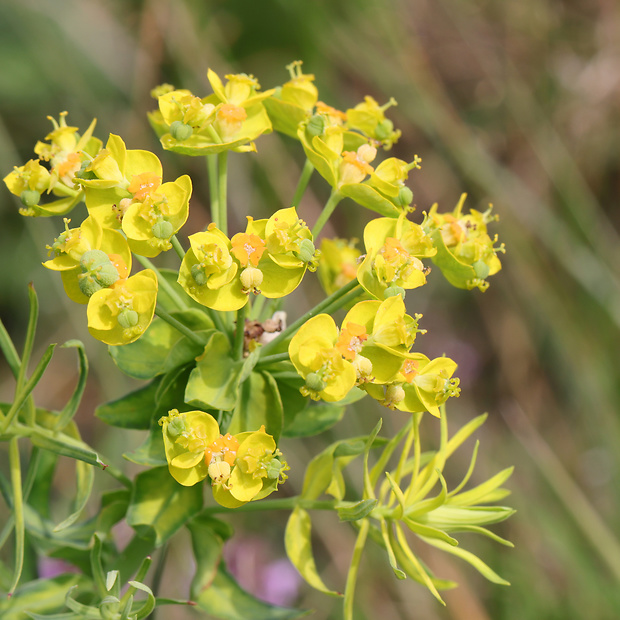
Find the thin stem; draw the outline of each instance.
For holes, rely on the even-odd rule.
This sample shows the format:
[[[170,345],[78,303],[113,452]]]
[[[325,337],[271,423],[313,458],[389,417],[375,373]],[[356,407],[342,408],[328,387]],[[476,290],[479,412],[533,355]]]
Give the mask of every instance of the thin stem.
[[[338,190],[333,189],[331,194],[311,232],[315,241],[319,234],[338,204],[344,197]]]
[[[157,316],[168,323],[184,335],[189,340],[199,346],[204,347],[206,341],[182,323],[173,317],[158,306],[157,305],[155,312]]]
[[[159,270],[148,258],[139,255],[135,255],[136,259],[146,268],[153,270],[157,276],[159,285],[164,290],[179,309],[184,310],[188,308],[169,282],[164,277]]]
[[[310,179],[314,170],[314,166],[309,159],[306,159],[292,202],[292,206],[298,207],[304,194]]]
[[[211,155],[207,155],[207,168],[209,184],[210,206],[211,214],[211,221],[216,222],[219,209],[219,201],[217,188],[218,176],[218,160],[217,155],[213,154]]]
[[[236,360],[241,360],[243,357],[244,346],[245,338],[245,319],[249,303],[241,308],[237,310],[236,323],[233,346],[233,354]]]
[[[354,594],[360,562],[369,529],[369,519],[361,519],[360,526],[354,549],[351,564],[348,572],[345,589],[343,616],[344,620],[353,620],[353,610]]]
[[[287,351],[282,353],[274,354],[273,355],[261,357],[258,366],[265,366],[277,363],[283,361],[289,361],[289,355]]]
[[[227,175],[228,151],[224,151],[218,154],[218,206],[219,220],[217,224],[218,228],[226,235],[228,234],[227,229]]]
[[[13,511],[15,519],[15,563],[13,579],[8,591],[10,597],[16,588],[22,573],[24,557],[25,531],[23,503],[21,470],[18,441],[18,437],[13,437],[10,442],[9,447],[9,455],[11,474],[11,481],[13,493]]]
[[[180,259],[183,260],[185,256],[185,251],[183,248],[176,235],[173,235],[170,240],[175,251]]]
[[[253,319],[260,320],[262,311],[265,303],[266,298],[262,295],[256,296],[251,309],[250,315]]]
[[[209,515],[221,513],[236,512],[257,512],[273,510],[292,510],[298,506],[306,510],[334,510],[341,508],[353,506],[356,502],[341,501],[333,500],[313,500],[303,499],[297,496],[286,498],[269,500],[265,499],[258,502],[249,502],[236,508],[227,508],[219,505],[209,506],[202,511],[201,515]]]
[[[279,344],[285,342],[287,338],[291,337],[303,324],[311,318],[329,309],[331,313],[346,303],[345,299],[349,294],[353,294],[359,287],[359,282],[355,279],[332,294],[285,329],[273,340],[262,347],[261,352],[261,357],[266,356],[269,352],[274,350]],[[359,295],[359,292],[355,292],[355,296]]]

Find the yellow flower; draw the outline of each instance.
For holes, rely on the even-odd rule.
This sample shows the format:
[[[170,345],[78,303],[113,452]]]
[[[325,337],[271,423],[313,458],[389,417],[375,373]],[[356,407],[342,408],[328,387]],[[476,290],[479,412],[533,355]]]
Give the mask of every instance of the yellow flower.
[[[394,130],[393,122],[385,117],[385,110],[398,104],[392,97],[385,105],[381,106],[370,96],[366,96],[363,102],[355,106],[355,108],[347,110],[347,127],[361,132],[377,144],[383,146],[387,151],[401,137],[401,130]]]
[[[109,345],[120,345],[127,344],[136,340],[140,337],[151,323],[154,313],[156,302],[158,286],[156,274],[151,270],[144,270],[126,279],[117,281],[111,288],[104,288],[93,293],[88,302],[87,313],[89,331],[93,337]]]

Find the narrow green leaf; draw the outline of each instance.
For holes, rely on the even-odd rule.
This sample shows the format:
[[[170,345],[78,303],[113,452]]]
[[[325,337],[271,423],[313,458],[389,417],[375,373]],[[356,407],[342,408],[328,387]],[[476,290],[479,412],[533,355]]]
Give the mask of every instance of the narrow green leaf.
[[[392,526],[384,518],[380,518],[380,522],[381,534],[384,548],[386,549],[388,556],[388,560],[396,577],[401,580],[406,578],[406,574],[398,566],[394,551],[392,545],[392,541],[389,528]]]
[[[509,467],[499,472],[491,478],[483,483],[467,491],[454,496],[449,499],[449,503],[453,505],[460,505],[462,506],[488,502],[487,496],[499,487],[510,477],[514,470],[514,467]]]
[[[479,506],[467,507],[455,506],[447,504],[436,508],[426,514],[426,521],[433,526],[448,530],[455,531],[462,525],[486,525],[501,522],[508,518],[517,511],[508,507],[496,506]]]
[[[202,485],[187,487],[180,485],[170,476],[167,467],[159,467],[141,473],[136,476],[130,503],[127,513],[127,522],[139,533],[143,531],[145,527],[154,529],[156,536],[156,545],[160,546],[202,508]]]
[[[489,538],[493,540],[498,543],[508,547],[514,548],[514,544],[510,541],[499,536],[493,532],[484,527],[473,525],[463,525],[453,531],[466,532],[480,534]]]
[[[137,581],[128,581],[130,586],[147,594],[147,599],[138,610],[131,609],[131,614],[138,620],[145,618],[152,612],[155,607],[155,598],[151,589],[144,584]]]
[[[340,596],[338,592],[330,590],[323,582],[319,576],[317,571],[311,544],[311,520],[308,512],[297,506],[291,514],[288,520],[285,532],[285,548],[289,559],[305,580],[314,588],[326,594]]]
[[[110,589],[108,581],[108,576],[104,572],[101,557],[102,545],[101,540],[96,533],[93,537],[93,545],[90,554],[90,566],[94,583],[98,591],[100,597],[106,596]]]
[[[134,451],[123,453],[123,458],[137,464],[151,467],[155,467],[167,465],[163,441],[162,429],[156,422],[152,422],[149,432],[143,443]]]
[[[450,457],[454,451],[482,425],[486,420],[489,415],[485,413],[478,416],[467,423],[454,434],[447,443],[446,448],[446,459]]]
[[[0,320],[0,349],[4,355],[5,358],[14,377],[17,379],[21,363],[19,356],[11,339],[1,319]]]
[[[509,585],[511,584],[495,573],[492,569],[476,556],[472,553],[459,547],[455,547],[436,539],[420,537],[427,543],[441,550],[445,551],[462,559],[470,564],[488,580],[499,585]]]
[[[99,458],[96,452],[83,442],[70,437],[64,433],[54,433],[38,427],[26,430],[18,429],[21,434],[30,437],[32,443],[39,447],[56,453],[60,455],[83,461],[100,468],[105,469],[105,465]]]
[[[40,579],[28,582],[18,588],[10,599],[3,597],[0,601],[0,619],[5,620],[22,620],[27,616],[34,618],[49,618],[51,613],[58,612],[64,608],[64,600],[67,590],[74,586],[87,587],[88,581],[83,575],[73,574],[63,574],[49,579]],[[66,617],[66,613],[55,615],[60,620]],[[76,618],[72,613],[71,618]]]
[[[55,532],[61,531],[74,523],[79,517],[86,505],[90,496],[93,487],[94,479],[94,470],[92,466],[79,460],[76,463],[76,475],[77,491],[74,503],[74,512],[68,517],[54,528]]]
[[[354,596],[358,573],[362,555],[366,542],[369,529],[369,521],[365,519],[359,523],[359,530],[354,549],[346,581],[343,608],[343,614],[344,620],[353,620],[353,612]]]
[[[473,472],[477,458],[478,451],[480,442],[477,440],[475,444],[474,448],[468,469],[465,475],[457,487],[448,493],[448,497],[450,498],[458,494],[461,490],[466,485],[470,478]]]
[[[364,498],[374,498],[374,486],[371,481],[370,474],[368,468],[368,463],[369,453],[373,443],[378,433],[382,426],[383,421],[380,419],[369,436],[365,446],[363,457],[363,467],[364,489]]]
[[[378,504],[378,499],[364,499],[352,505],[344,507],[338,507],[337,511],[340,521],[356,521],[367,517]]]
[[[431,538],[436,538],[445,542],[453,546],[459,545],[458,541],[450,536],[445,532],[435,527],[420,523],[410,518],[404,518],[404,522],[410,530],[419,535]]]
[[[441,492],[435,497],[420,501],[409,506],[406,510],[406,516],[411,517],[415,517],[427,513],[429,513],[434,510],[445,504],[447,496],[447,486],[444,478],[438,470],[436,472],[441,485]]]
[[[407,433],[410,429],[413,420],[411,417],[409,423],[401,428],[397,434],[387,443],[381,455],[373,467],[370,471],[370,483],[373,488],[375,486],[379,478],[385,471],[386,466],[396,447]]]
[[[221,565],[210,587],[203,590],[196,601],[198,609],[223,620],[293,620],[307,615],[312,612],[283,608],[269,604],[254,597],[242,589],[228,572]]]
[[[88,362],[83,344],[80,340],[71,340],[63,343],[62,348],[77,348],[79,365],[79,375],[76,387],[70,399],[59,415],[56,424],[56,429],[61,430],[72,420],[76,413],[85,389],[88,373]]]

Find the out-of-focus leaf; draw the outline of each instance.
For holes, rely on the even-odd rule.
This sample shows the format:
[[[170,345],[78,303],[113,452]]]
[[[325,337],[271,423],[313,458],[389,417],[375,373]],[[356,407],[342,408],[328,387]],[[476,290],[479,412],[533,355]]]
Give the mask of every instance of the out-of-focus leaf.
[[[162,430],[158,424],[154,422],[151,427],[147,436],[144,441],[139,447],[132,451],[123,453],[123,457],[131,462],[141,465],[153,467],[162,466],[167,464],[164,448]]]
[[[202,486],[185,487],[179,484],[170,476],[167,467],[159,467],[140,473],[135,479],[135,483],[127,513],[127,521],[139,534],[145,528],[152,528],[156,535],[156,545],[160,546],[202,508]]]
[[[24,620],[27,611],[36,614],[42,614],[58,612],[64,608],[65,595],[69,589],[77,585],[81,588],[87,588],[89,584],[88,580],[80,574],[62,574],[50,579],[41,579],[29,582],[18,588],[10,599],[0,599],[0,617],[4,620]]]
[[[311,405],[300,411],[283,431],[284,436],[289,437],[308,437],[317,435],[327,430],[341,420],[345,412],[345,407],[335,404],[326,403],[318,405]]]
[[[337,508],[338,517],[342,521],[355,521],[364,518],[369,515],[378,503],[378,499],[364,499],[350,506],[342,507]]]
[[[222,556],[223,539],[215,529],[221,522],[211,517],[204,515],[200,515],[187,524],[191,535],[193,553],[196,561],[196,570],[190,586],[190,598],[194,600],[198,599],[202,591],[210,586],[215,578]]]
[[[210,587],[203,590],[196,601],[198,609],[223,620],[291,620],[302,617],[312,612],[302,611],[275,606],[255,598],[240,587],[234,579],[224,568],[220,566]]]
[[[243,362],[237,361],[233,358],[230,343],[227,337],[219,332],[213,332],[208,340],[204,350],[189,378],[185,395],[185,402],[205,408],[228,411],[232,410],[236,406],[240,378],[243,368]]]
[[[285,546],[288,557],[304,579],[314,588],[329,595],[339,596],[340,593],[330,590],[322,581],[318,574],[312,550],[311,537],[311,520],[307,511],[297,506],[290,515],[285,532]]]
[[[238,399],[227,431],[233,435],[246,431],[258,430],[263,424],[267,433],[273,436],[277,443],[282,429],[283,410],[276,382],[268,373],[252,372],[247,380],[241,384]]]
[[[151,379],[176,367],[190,362],[202,353],[202,346],[190,341],[167,322],[156,318],[142,336],[134,342],[126,345],[109,347],[110,354],[119,368],[127,375],[140,379]],[[205,313],[194,309],[190,309],[170,313],[176,319],[195,332],[206,334],[213,329],[213,323]]]
[[[95,415],[107,424],[122,428],[141,430],[148,430],[155,407],[155,396],[161,381],[161,377],[156,377],[149,384],[114,401],[98,406],[95,411]]]

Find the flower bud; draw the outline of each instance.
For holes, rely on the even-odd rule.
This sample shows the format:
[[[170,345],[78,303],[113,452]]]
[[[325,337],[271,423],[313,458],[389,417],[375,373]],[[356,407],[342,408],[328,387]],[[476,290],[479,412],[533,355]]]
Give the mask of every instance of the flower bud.
[[[252,266],[247,266],[240,274],[240,278],[243,289],[244,292],[257,291],[263,281],[263,274],[261,270]]]
[[[404,390],[402,386],[395,384],[391,384],[387,389],[385,395],[384,403],[386,406],[391,408],[403,401],[406,395]]]
[[[31,208],[39,204],[41,198],[41,194],[35,190],[25,190],[20,194],[20,199],[23,205],[29,208]]]
[[[220,484],[225,482],[230,478],[231,470],[231,466],[227,462],[222,460],[223,461],[214,461],[208,465],[208,473],[213,482],[213,483]]]
[[[309,373],[306,377],[306,386],[310,391],[315,392],[319,392],[323,390],[326,386],[326,382],[322,379],[318,373]]]
[[[404,186],[400,188],[400,189],[397,197],[395,203],[400,206],[407,206],[412,203],[413,197],[413,193],[409,187]]]
[[[306,131],[311,137],[322,135],[324,131],[325,126],[325,122],[323,116],[319,114],[315,114],[309,121],[306,127]]]
[[[284,468],[284,464],[280,462],[275,456],[269,463],[266,468],[267,478],[273,480],[279,479],[281,470]]]
[[[372,372],[373,368],[372,362],[367,358],[361,354],[357,354],[355,358],[351,361],[355,369],[358,381],[368,380]]]
[[[172,224],[168,221],[162,218],[154,224],[151,230],[153,236],[159,239],[169,239],[174,233],[174,228]]]
[[[180,141],[184,141],[191,137],[193,133],[193,128],[189,125],[186,124],[178,120],[173,122],[170,126],[170,133],[174,139]]]
[[[139,317],[138,313],[134,310],[128,308],[124,308],[117,317],[117,321],[120,326],[124,329],[129,329],[136,326],[139,321]]]
[[[385,299],[398,295],[400,295],[404,300],[405,296],[405,290],[401,287],[394,284],[390,284],[384,291],[383,295]]]
[[[314,257],[316,249],[313,243],[310,239],[303,239],[300,244],[299,249],[296,253],[297,256],[302,262],[307,263],[311,262]]]

